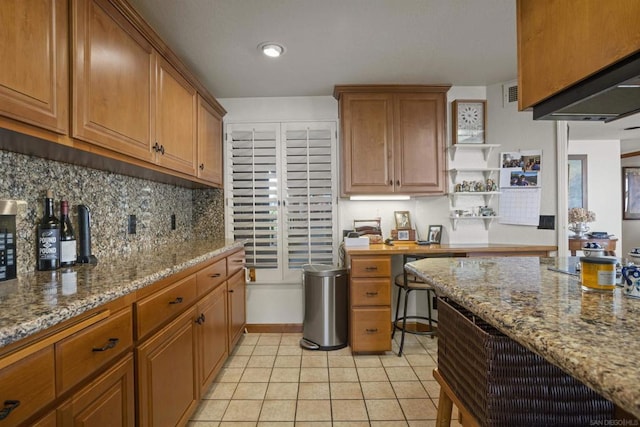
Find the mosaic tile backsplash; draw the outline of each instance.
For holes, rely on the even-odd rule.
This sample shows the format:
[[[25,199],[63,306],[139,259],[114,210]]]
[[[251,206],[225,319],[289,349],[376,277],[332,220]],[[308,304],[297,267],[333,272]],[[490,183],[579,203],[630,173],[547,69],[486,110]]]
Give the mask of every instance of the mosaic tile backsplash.
[[[56,214],[59,218],[59,200],[69,200],[72,223],[78,238],[77,205],[82,204],[88,206],[91,212],[91,226],[92,253],[101,259],[192,239],[222,239],[224,235],[224,224],[223,191],[219,189],[190,189],[73,165],[0,150],[0,199],[20,200],[17,219],[18,275],[36,270],[36,226],[43,213],[43,199],[47,189],[51,189],[54,195]],[[136,234],[127,234],[128,215],[136,215],[137,223]],[[171,214],[176,215],[176,230],[171,230]]]

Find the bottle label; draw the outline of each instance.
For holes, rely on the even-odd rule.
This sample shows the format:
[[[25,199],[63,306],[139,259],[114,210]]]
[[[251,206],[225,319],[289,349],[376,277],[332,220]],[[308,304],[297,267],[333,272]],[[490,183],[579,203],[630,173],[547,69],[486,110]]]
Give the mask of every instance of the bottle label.
[[[68,240],[60,242],[60,263],[70,263],[75,262],[77,258],[76,249],[76,240]]]
[[[39,235],[38,252],[40,260],[54,260],[59,259],[58,246],[59,248],[59,239],[60,229],[45,229],[40,231]]]

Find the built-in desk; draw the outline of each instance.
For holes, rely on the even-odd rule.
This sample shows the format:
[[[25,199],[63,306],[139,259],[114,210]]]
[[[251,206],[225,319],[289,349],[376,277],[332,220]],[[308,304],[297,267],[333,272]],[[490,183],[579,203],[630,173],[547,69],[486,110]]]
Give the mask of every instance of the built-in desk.
[[[350,279],[349,336],[351,351],[356,352],[382,352],[391,350],[391,294],[392,276],[391,263],[392,257],[410,254],[439,257],[522,256],[548,256],[557,250],[557,246],[543,245],[479,244],[452,244],[418,245],[413,242],[395,241],[393,245],[373,244],[366,247],[345,248],[346,264],[350,269]]]
[[[583,250],[584,246],[588,243],[597,243],[601,245],[604,250],[604,255],[611,256],[616,256],[615,252],[616,248],[616,244],[618,239],[614,238],[608,239],[584,238],[571,238],[571,236],[568,240],[569,244],[569,249],[572,256],[576,256],[576,252]]]

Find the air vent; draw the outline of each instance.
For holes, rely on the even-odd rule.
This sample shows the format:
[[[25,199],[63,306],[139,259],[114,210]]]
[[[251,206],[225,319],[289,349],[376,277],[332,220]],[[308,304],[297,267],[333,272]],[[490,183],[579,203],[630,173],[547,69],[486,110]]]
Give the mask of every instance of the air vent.
[[[518,101],[518,90],[517,81],[513,81],[508,83],[503,84],[503,107],[507,106]]]

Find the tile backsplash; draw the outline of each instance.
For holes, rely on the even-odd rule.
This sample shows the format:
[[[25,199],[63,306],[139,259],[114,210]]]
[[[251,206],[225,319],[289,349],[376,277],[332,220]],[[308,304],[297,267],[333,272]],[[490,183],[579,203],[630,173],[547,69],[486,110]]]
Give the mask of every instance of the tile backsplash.
[[[0,199],[20,200],[17,227],[18,275],[35,270],[36,226],[43,213],[43,199],[47,189],[51,189],[54,195],[56,214],[59,218],[59,202],[64,199],[69,201],[72,223],[77,236],[77,205],[82,204],[88,206],[91,212],[91,229],[92,251],[99,259],[106,258],[195,238],[222,239],[224,235],[224,222],[223,193],[222,189],[190,189],[127,176],[11,152],[0,150]],[[136,215],[137,223],[136,234],[127,234],[128,215]],[[176,215],[176,230],[171,230],[171,214]]]

